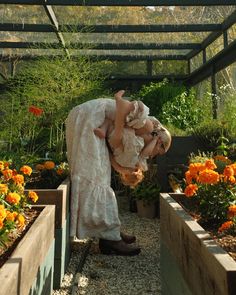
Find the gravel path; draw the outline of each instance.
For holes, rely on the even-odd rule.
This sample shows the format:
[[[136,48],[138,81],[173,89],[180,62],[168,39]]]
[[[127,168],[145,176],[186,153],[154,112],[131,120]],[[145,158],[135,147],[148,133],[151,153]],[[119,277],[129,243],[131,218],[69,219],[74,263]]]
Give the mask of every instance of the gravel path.
[[[156,295],[161,294],[159,254],[159,219],[150,219],[138,217],[136,213],[129,212],[128,207],[127,198],[123,197],[118,197],[118,201],[123,231],[129,234],[135,234],[137,238],[137,244],[141,246],[142,252],[137,256],[130,257],[105,255],[100,254],[97,240],[89,240],[79,241],[75,245],[76,251],[73,251],[71,261],[63,281],[62,289],[53,292],[53,295],[66,295],[70,294],[75,295],[116,295],[120,294],[125,295]],[[85,259],[85,263],[81,263],[84,257],[83,252],[86,251],[86,246],[89,252]],[[83,269],[77,269],[83,264]]]

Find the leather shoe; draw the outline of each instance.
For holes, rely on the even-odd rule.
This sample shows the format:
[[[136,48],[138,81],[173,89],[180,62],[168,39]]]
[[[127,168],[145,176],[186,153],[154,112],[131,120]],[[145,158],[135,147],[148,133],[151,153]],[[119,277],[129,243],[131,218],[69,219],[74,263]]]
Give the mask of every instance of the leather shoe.
[[[138,255],[141,251],[140,247],[135,246],[126,244],[123,240],[118,241],[114,241],[102,239],[100,239],[99,242],[99,247],[102,254],[104,254],[108,255],[113,254],[125,256],[131,256]]]
[[[120,234],[122,240],[127,244],[131,244],[135,242],[136,241],[136,237],[133,235],[128,235],[122,232]]]

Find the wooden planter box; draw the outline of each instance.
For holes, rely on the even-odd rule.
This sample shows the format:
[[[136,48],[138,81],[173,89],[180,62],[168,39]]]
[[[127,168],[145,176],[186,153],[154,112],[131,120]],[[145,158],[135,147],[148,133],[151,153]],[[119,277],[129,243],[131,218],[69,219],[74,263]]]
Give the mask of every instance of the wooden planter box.
[[[41,211],[37,218],[4,265],[0,269],[0,293],[5,295],[31,295],[35,294],[40,295],[49,295],[52,293],[53,283],[54,253],[54,233],[55,211],[55,206],[33,206]]]
[[[180,195],[176,194],[161,193],[160,198],[161,228],[161,265],[162,287],[162,295],[215,295],[236,295],[236,262],[219,246],[216,243],[210,236],[175,200]]]
[[[71,251],[70,247],[69,224],[69,210],[70,188],[70,180],[68,176],[56,189],[32,189],[38,194],[39,198],[37,204],[46,205],[44,204],[52,205],[56,205],[55,222],[55,254],[54,271],[54,275],[53,288],[56,289],[60,288],[64,274],[69,263]]]

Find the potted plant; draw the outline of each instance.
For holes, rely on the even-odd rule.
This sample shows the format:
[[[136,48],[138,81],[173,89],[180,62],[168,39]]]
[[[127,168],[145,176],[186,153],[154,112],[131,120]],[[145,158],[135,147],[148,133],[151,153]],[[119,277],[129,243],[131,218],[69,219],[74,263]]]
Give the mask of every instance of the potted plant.
[[[170,194],[164,193],[160,195],[161,225],[161,261],[163,294],[205,294],[209,295],[218,294],[236,294],[236,255],[235,251],[236,231],[236,163],[231,163],[229,159],[222,155],[218,155],[213,158],[203,158],[199,157],[196,163],[193,158],[189,165],[188,170],[185,174],[185,184],[184,194]]]
[[[149,170],[145,173],[144,178],[144,180],[136,187],[131,191],[131,198],[132,198],[136,201],[137,211],[138,216],[143,217],[150,218],[154,218],[156,215],[157,204],[159,199],[159,194],[161,190],[161,188],[159,184],[156,180],[157,166],[156,164],[150,164],[149,166]]]

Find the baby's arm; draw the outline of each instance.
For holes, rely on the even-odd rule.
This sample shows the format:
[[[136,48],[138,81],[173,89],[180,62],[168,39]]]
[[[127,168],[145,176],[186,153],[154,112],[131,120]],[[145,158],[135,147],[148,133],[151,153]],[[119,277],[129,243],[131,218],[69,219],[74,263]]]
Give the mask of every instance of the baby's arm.
[[[152,154],[157,142],[158,138],[156,137],[155,137],[151,140],[153,141],[151,141],[145,146],[144,147],[141,152],[140,155],[140,156],[145,157],[150,157]]]
[[[100,138],[101,139],[102,139],[106,138],[107,134],[109,131],[109,127],[110,127],[112,123],[111,120],[110,120],[106,118],[103,123],[100,127],[94,129],[94,134]]]

